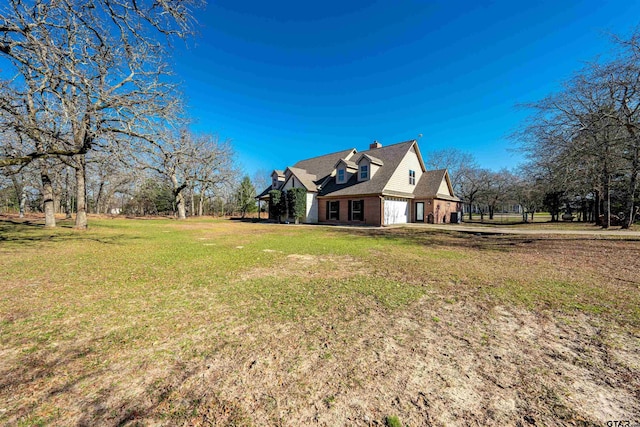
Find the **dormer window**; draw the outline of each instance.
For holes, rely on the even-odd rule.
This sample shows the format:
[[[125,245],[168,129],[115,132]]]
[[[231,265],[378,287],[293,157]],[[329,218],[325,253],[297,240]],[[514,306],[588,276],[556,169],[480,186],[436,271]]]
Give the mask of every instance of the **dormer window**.
[[[337,182],[340,183],[344,183],[345,181],[345,169],[341,169],[343,168],[337,170]]]
[[[414,170],[409,170],[409,184],[411,185],[415,185],[416,178]]]
[[[364,180],[368,179],[369,175],[369,165],[365,164],[361,165],[360,166],[360,180]]]

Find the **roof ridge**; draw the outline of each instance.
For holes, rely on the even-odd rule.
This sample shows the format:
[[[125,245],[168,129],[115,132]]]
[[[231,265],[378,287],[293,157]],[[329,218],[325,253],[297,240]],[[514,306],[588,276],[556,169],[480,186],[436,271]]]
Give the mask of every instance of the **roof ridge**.
[[[358,152],[358,154],[364,154],[372,152],[374,152],[401,145],[411,143],[417,143],[417,139],[411,139],[413,140],[409,140],[396,143],[388,145],[384,145],[380,147],[376,148],[370,148],[370,149]]]
[[[297,164],[305,161],[312,160],[322,157],[329,156],[345,152],[347,151],[356,150],[357,153],[357,149],[355,148],[351,148],[349,149],[340,150],[330,153],[328,153],[320,155],[305,159],[300,160],[295,163]]]

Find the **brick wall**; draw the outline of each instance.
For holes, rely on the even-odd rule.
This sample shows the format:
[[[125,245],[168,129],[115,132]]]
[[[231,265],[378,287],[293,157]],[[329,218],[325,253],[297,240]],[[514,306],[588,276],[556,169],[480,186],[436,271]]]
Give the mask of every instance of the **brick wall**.
[[[372,197],[361,197],[324,199],[326,198],[318,199],[318,218],[320,223],[349,224],[362,224],[380,226],[381,224],[381,204],[378,196]],[[364,221],[349,221],[349,200],[364,200]],[[339,220],[326,220],[326,208],[328,200],[340,202]]]
[[[412,216],[410,222],[415,222],[415,202],[425,202],[424,208],[425,222],[428,222],[428,217],[430,213],[434,218],[434,223],[442,223],[444,222],[449,223],[451,220],[451,213],[461,211],[461,204],[457,202],[443,200],[425,199],[417,199],[412,202],[411,212]]]

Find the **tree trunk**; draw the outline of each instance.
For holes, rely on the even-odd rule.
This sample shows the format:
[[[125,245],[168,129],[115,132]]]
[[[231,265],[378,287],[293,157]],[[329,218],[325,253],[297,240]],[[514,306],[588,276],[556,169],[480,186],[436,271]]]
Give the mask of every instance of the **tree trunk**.
[[[203,201],[204,197],[204,192],[201,192],[199,196],[198,209],[198,216],[203,216],[203,211],[204,205]]]
[[[176,174],[172,174],[171,179],[173,186],[173,190],[175,201],[176,208],[179,220],[183,220],[186,219],[186,208],[185,203],[186,203],[183,192],[184,188],[186,188],[186,185],[179,185]]]
[[[600,218],[601,212],[601,196],[600,191],[596,190],[597,191],[594,191],[595,198],[594,203],[594,210],[595,224],[601,227],[602,223],[602,222]]]
[[[74,228],[79,229],[86,229],[88,225],[87,218],[86,187],[86,171],[85,154],[79,154],[74,156],[74,165],[76,181],[76,216]]]
[[[65,179],[65,199],[66,197],[65,206],[65,219],[72,219],[72,198],[70,186],[70,181],[69,177],[70,175],[69,168],[66,168]]]
[[[15,174],[11,174],[11,180],[13,184],[15,193],[19,203],[19,217],[24,218],[27,195],[23,183],[19,182]]]
[[[628,218],[626,218],[622,226],[623,229],[628,229],[633,225],[635,218],[635,198],[638,186],[638,176],[640,173],[640,143],[636,143],[634,149],[634,155],[632,161],[631,174],[629,188],[629,192],[627,200],[627,210]]]
[[[25,213],[25,209],[27,197],[27,192],[23,189],[20,196],[19,211],[19,216],[20,218],[24,218]]]
[[[604,186],[604,190],[603,199],[605,204],[604,213],[605,217],[603,222],[601,226],[606,229],[610,227],[611,214],[610,197],[610,177],[608,173],[605,177],[603,173]]]
[[[175,196],[176,200],[176,206],[178,215],[178,219],[182,220],[186,219],[186,208],[185,203],[184,196],[180,190]]]
[[[45,227],[55,227],[56,223],[54,205],[54,192],[51,180],[49,176],[48,169],[45,163],[43,161],[40,169],[40,173],[42,184],[43,208],[45,215]]]
[[[103,180],[100,184],[97,195],[95,201],[94,212],[95,214],[99,214],[101,213],[101,209],[100,208],[103,202],[103,200],[104,194],[103,196],[104,188],[104,182]]]
[[[195,193],[192,187],[190,194],[190,215],[193,216],[194,216],[196,211],[195,208]]]

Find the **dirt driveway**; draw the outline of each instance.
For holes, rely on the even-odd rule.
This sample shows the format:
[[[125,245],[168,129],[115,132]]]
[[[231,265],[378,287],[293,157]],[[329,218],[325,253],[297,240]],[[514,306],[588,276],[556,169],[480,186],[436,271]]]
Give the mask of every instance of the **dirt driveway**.
[[[640,237],[640,231],[628,230],[623,230],[619,228],[611,229],[578,230],[562,229],[536,228],[529,228],[501,226],[467,225],[465,224],[404,224],[403,226],[434,229],[472,233],[489,234],[507,234],[530,235],[575,235],[598,236],[633,237]]]

